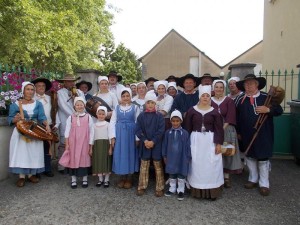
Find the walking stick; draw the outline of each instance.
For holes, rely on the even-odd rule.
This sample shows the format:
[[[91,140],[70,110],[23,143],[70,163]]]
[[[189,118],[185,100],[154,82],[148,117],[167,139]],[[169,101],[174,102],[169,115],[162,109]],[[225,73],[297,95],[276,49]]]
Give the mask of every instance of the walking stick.
[[[263,113],[259,114],[257,121],[254,127],[256,130],[245,152],[245,154],[246,156],[256,138],[261,128],[266,120],[268,116],[267,113]],[[264,106],[269,107],[271,106],[271,101],[275,93],[275,87],[271,85],[269,90],[268,95],[265,101]]]

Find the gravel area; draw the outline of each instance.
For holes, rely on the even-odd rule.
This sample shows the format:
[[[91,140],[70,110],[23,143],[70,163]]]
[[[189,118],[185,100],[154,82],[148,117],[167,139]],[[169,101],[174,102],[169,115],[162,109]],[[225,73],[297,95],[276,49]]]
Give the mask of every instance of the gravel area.
[[[247,173],[232,176],[233,187],[229,189],[224,189],[222,198],[216,201],[200,200],[186,196],[183,201],[178,201],[175,196],[158,198],[154,196],[154,178],[150,179],[149,188],[144,196],[139,197],[135,195],[136,187],[129,190],[120,189],[115,186],[117,176],[112,176],[111,181],[112,185],[108,189],[95,187],[95,177],[89,177],[89,188],[83,189],[80,185],[74,190],[70,188],[70,176],[57,173],[53,178],[42,176],[40,183],[34,184],[27,182],[24,188],[16,188],[17,175],[0,182],[0,224],[20,224],[24,225],[47,224],[152,224],[257,224],[286,224],[291,225],[300,224],[300,168],[292,160],[284,159],[273,159],[271,175],[271,195],[267,197],[261,196],[257,189],[251,190],[244,189],[243,185],[247,180]],[[135,187],[137,182],[137,176],[135,176]]]

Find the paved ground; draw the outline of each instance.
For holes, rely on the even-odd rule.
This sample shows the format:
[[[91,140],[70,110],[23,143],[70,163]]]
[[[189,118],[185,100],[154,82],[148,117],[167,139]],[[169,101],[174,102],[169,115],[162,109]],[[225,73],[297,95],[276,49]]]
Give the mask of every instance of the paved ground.
[[[300,224],[300,168],[291,160],[274,159],[272,163],[271,182],[271,195],[267,197],[260,196],[257,190],[247,190],[243,188],[243,184],[247,179],[247,174],[233,176],[233,188],[224,190],[222,198],[214,202],[206,200],[199,200],[189,197],[180,202],[174,197],[166,197],[158,198],[154,196],[154,181],[150,179],[150,186],[145,196],[139,197],[135,195],[135,189],[127,190],[119,189],[113,185],[109,189],[96,188],[94,179],[90,178],[90,185],[86,190],[80,187],[73,191],[69,186],[69,176],[56,173],[54,178],[43,177],[39,184],[26,183],[25,188],[18,188],[14,185],[18,177],[14,176],[0,183],[0,224],[70,224],[197,224],[285,224],[289,225]],[[112,183],[116,182],[116,177],[111,178]]]

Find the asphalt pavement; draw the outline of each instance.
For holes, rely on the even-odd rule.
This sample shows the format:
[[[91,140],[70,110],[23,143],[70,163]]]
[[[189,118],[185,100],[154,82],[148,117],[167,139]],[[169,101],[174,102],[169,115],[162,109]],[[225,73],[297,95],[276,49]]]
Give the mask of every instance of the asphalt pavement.
[[[137,224],[231,224],[263,225],[284,224],[291,225],[300,224],[300,166],[296,165],[292,159],[273,159],[270,177],[271,187],[271,196],[264,197],[259,194],[258,189],[250,190],[245,189],[243,185],[247,180],[247,173],[232,176],[232,188],[223,190],[223,196],[216,201],[200,200],[186,195],[184,201],[178,201],[176,196],[158,198],[154,196],[154,178],[150,179],[149,186],[145,195],[140,197],[136,195],[137,174],[134,180],[134,187],[129,190],[116,188],[117,176],[112,175],[110,188],[95,187],[96,182],[95,177],[89,177],[89,187],[85,189],[80,186],[74,190],[70,188],[70,177],[55,172],[55,176],[51,178],[43,176],[38,184],[26,183],[25,187],[21,188],[16,187],[17,176],[13,175],[0,183],[0,224],[7,225],[14,224],[30,225],[71,224],[128,224],[132,225]],[[54,160],[53,168],[56,162]]]

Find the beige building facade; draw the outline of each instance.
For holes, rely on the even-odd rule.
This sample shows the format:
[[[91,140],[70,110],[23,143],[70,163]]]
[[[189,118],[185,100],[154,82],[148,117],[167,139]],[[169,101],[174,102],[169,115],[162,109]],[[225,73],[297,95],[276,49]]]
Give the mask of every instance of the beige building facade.
[[[300,12],[300,0],[264,0],[264,34],[263,41],[264,39],[263,54],[263,69],[269,71],[273,69],[275,71],[288,69],[286,70],[290,71],[292,70],[297,71],[296,65],[300,64],[300,43],[299,45],[300,37]]]
[[[171,30],[165,37],[152,48],[149,52],[139,59],[142,63],[143,67],[143,79],[147,79],[149,77],[154,77],[158,79],[164,79],[171,75],[175,76],[180,77],[188,73],[192,73],[196,76],[201,76],[205,73],[209,73],[215,76],[219,75],[221,68],[218,64],[211,59],[203,52],[197,48],[177,32],[175,30]]]
[[[281,74],[274,82],[286,89],[286,102],[287,102],[293,99],[299,99],[299,78],[298,80],[299,68],[296,67],[300,62],[300,46],[299,42],[300,38],[300,32],[299,28],[300,22],[300,0],[264,0],[264,30],[263,63],[263,70],[270,72],[273,70],[276,75],[280,69]],[[284,73],[285,69],[288,72],[286,77]],[[268,77],[269,82],[273,77]],[[293,69],[294,75],[290,74]],[[289,107],[285,110],[288,111]]]
[[[209,73],[213,76],[219,76],[221,72],[224,72],[225,76],[229,73],[228,67],[233,64],[244,63],[254,63],[258,65],[255,69],[258,71],[261,70],[262,60],[263,42],[261,41],[234,59],[224,66],[219,65],[202,51],[197,48],[186,39],[173,29],[152,48],[149,52],[139,59],[141,61],[143,68],[143,79],[146,79],[150,77],[154,77],[158,79],[164,79],[170,75],[180,77],[188,73],[192,73],[196,76],[200,77],[205,73]]]

